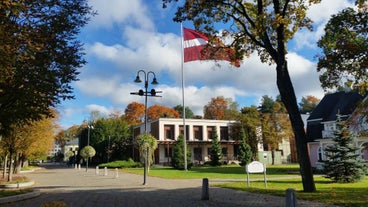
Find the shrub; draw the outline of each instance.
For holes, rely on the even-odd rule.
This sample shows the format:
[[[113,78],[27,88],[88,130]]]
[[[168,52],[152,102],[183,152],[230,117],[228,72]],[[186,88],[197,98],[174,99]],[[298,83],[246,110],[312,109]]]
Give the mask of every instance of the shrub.
[[[142,167],[142,164],[139,162],[134,162],[134,160],[130,158],[127,160],[119,160],[107,163],[100,164],[99,167],[116,168],[131,168]]]

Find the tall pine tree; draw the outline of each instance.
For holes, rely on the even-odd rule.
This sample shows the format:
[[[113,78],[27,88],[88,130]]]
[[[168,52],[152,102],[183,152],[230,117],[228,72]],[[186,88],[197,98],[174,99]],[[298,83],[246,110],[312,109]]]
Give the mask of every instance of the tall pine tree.
[[[363,160],[359,158],[359,153],[355,153],[361,149],[354,145],[354,138],[348,128],[345,122],[341,120],[341,116],[338,116],[337,127],[336,131],[335,131],[333,140],[335,144],[327,147],[325,150],[327,159],[324,163],[324,167],[325,177],[330,179],[336,182],[340,182],[347,183],[356,182],[364,178],[365,174],[364,170],[366,166]]]
[[[251,148],[246,141],[246,137],[245,133],[244,128],[242,128],[241,133],[241,143],[239,149],[239,155],[238,159],[239,159],[241,165],[244,166],[249,163],[250,163],[252,157],[252,153]]]
[[[221,164],[222,152],[221,145],[220,145],[218,137],[217,132],[215,129],[212,133],[213,133],[212,140],[212,144],[210,150],[210,159],[211,157],[210,165],[213,166],[220,166]]]
[[[176,169],[183,170],[185,169],[184,154],[184,136],[181,134],[180,134],[173,147],[173,149],[172,166],[173,167]],[[192,165],[191,160],[191,154],[188,150],[187,152],[187,169],[190,169]],[[188,149],[188,147],[186,148]]]

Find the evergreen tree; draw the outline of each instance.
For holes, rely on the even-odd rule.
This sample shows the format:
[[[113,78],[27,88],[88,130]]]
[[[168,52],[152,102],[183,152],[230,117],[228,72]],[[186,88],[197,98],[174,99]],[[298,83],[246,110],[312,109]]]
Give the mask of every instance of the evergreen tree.
[[[241,142],[239,150],[239,158],[238,158],[241,163],[239,163],[243,166],[244,166],[249,163],[250,163],[252,156],[252,152],[250,147],[246,141],[246,138],[244,129],[242,129],[241,132]]]
[[[210,165],[213,166],[220,166],[221,164],[220,159],[221,161],[222,155],[221,151],[221,146],[218,139],[217,131],[215,130],[211,133],[213,133],[212,139],[212,143],[210,151],[210,159],[211,157]]]
[[[181,134],[180,134],[173,147],[173,151],[172,162],[171,161],[172,167],[174,167],[176,169],[183,170],[185,169],[184,156],[184,136]],[[191,160],[191,154],[187,149],[187,169],[190,169],[192,165]],[[188,147],[187,148],[188,150]]]
[[[339,115],[337,124],[337,128],[334,134],[335,136],[333,140],[336,144],[329,146],[325,149],[327,158],[324,164],[325,177],[337,182],[349,183],[358,181],[364,178],[365,173],[364,172],[365,164],[362,159],[358,159],[360,155],[355,151],[361,150],[354,145],[354,138],[351,134],[346,124],[341,119]]]

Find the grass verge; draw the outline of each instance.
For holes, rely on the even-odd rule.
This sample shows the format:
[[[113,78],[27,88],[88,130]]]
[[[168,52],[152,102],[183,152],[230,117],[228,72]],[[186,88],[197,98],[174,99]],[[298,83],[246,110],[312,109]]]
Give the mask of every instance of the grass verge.
[[[353,207],[361,207],[368,206],[368,177],[357,183],[333,183],[332,181],[321,176],[315,176],[315,182],[317,191],[312,193],[305,193],[303,190],[301,178],[289,178],[293,175],[299,175],[299,165],[281,165],[267,166],[267,188],[264,187],[263,174],[251,174],[250,179],[260,179],[260,181],[254,181],[250,182],[250,187],[247,187],[245,169],[236,165],[225,165],[227,166],[215,167],[194,167],[187,171],[182,171],[174,169],[170,167],[151,168],[148,175],[158,177],[170,179],[200,179],[204,178],[215,179],[238,179],[240,181],[224,183],[217,183],[213,185],[216,186],[243,191],[281,196],[285,196],[286,189],[291,188],[295,188],[297,199],[301,199],[320,202],[322,203]],[[123,172],[126,172],[138,174],[143,174],[143,168],[131,168],[129,169],[122,169]]]

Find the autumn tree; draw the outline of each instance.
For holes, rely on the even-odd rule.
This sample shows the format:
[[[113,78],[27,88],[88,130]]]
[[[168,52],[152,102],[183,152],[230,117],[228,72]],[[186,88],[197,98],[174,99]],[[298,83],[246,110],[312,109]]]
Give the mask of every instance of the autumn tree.
[[[365,0],[356,0],[357,9],[351,8],[347,8],[335,15],[334,14],[324,28],[325,33],[318,42],[318,46],[322,49],[322,53],[318,57],[317,71],[321,72],[320,79],[323,88],[345,87],[347,86],[359,91],[364,96],[368,90],[368,58],[367,54],[368,46],[368,33],[367,26],[368,22],[367,11],[368,8]],[[367,110],[368,106],[368,99],[365,99],[358,107],[355,114],[351,118],[356,120],[363,115],[367,121],[368,114]]]
[[[79,136],[81,132],[81,127],[78,125],[74,125],[65,130],[59,130],[59,131],[55,137],[55,141],[59,144],[61,145],[59,146],[64,146],[67,141],[71,141]]]
[[[259,107],[259,111],[262,113],[272,113],[275,101],[274,102],[273,98],[266,95],[264,95],[263,97],[262,95],[261,103]]]
[[[261,126],[261,118],[260,113],[255,106],[252,106],[248,107],[244,107],[240,110],[241,114],[237,120],[238,122],[233,124],[231,131],[231,135],[235,140],[242,141],[243,135],[242,133],[244,132],[245,140],[246,138],[245,142],[250,146],[252,154],[252,160],[256,160],[257,159],[258,149],[258,144],[260,141],[258,136],[257,135],[257,131]]]
[[[335,15],[334,14],[325,26],[324,31],[325,33],[318,42],[318,46],[322,49],[322,53],[318,57],[317,71],[321,73],[320,80],[323,88],[331,88],[348,85],[359,90],[364,94],[368,89],[368,58],[367,54],[368,48],[368,32],[367,27],[368,21],[367,12],[368,8],[366,2],[367,1],[357,0],[356,3],[359,9],[347,8]]]
[[[185,108],[185,118],[194,118],[194,114],[192,110],[187,106]],[[173,108],[177,111],[178,111],[182,118],[183,116],[182,117],[183,111],[183,107],[182,105],[178,105]]]
[[[228,57],[234,61],[243,58],[257,52],[262,62],[275,65],[276,79],[276,83],[279,90],[281,99],[285,106],[289,115],[295,135],[303,187],[304,191],[308,192],[312,192],[316,190],[306,141],[306,134],[304,130],[303,122],[300,114],[294,89],[289,73],[286,56],[287,52],[286,44],[300,28],[312,28],[310,19],[306,16],[307,10],[310,5],[320,1],[316,0],[297,0],[284,1],[280,0],[248,1],[221,0],[201,1],[185,0],[183,6],[179,6],[175,15],[174,21],[181,22],[188,20],[193,22],[195,29],[201,32],[209,34],[209,36],[221,38],[229,40],[227,45],[223,45],[216,44],[216,38],[210,38],[209,43],[205,48],[204,52],[218,49],[229,48],[235,49],[234,54]],[[163,6],[166,7],[168,3],[175,2],[179,0],[163,0]],[[220,28],[220,33],[218,29],[219,24],[226,28]]]
[[[128,104],[125,110],[125,117],[127,121],[130,125],[134,125],[142,123],[144,121],[145,109],[145,105],[137,102],[133,102],[129,104]]]
[[[239,105],[238,103],[232,100],[232,98],[227,98],[225,99],[227,103],[227,108],[225,109],[224,116],[224,120],[235,120],[240,116]]]
[[[275,101],[271,113],[262,113],[262,131],[263,143],[268,146],[268,150],[270,150],[272,155],[272,164],[274,164],[275,156],[275,151],[279,148],[279,144],[282,143],[283,138],[286,140],[291,138],[292,134],[291,124],[288,115],[286,114],[286,110],[282,104],[282,103]]]
[[[167,107],[158,105],[151,105],[147,110],[148,121],[149,120],[154,120],[156,119],[165,117],[166,118],[179,118],[180,116],[179,112],[176,110],[172,108]]]
[[[310,113],[314,110],[320,101],[320,99],[319,99],[314,96],[309,95],[305,97],[302,97],[301,102],[299,104],[300,108],[300,112],[303,114]]]
[[[239,112],[237,108],[238,106],[239,105],[230,98],[224,98],[223,96],[219,96],[217,97],[213,98],[212,97],[210,102],[206,105],[205,105],[203,110],[204,112],[204,118],[207,119],[225,120],[228,119],[232,120],[236,119],[239,114]]]
[[[73,98],[73,93],[72,82],[78,80],[77,75],[79,74],[78,69],[86,63],[83,57],[82,44],[77,38],[81,28],[88,22],[89,18],[93,13],[88,5],[86,0],[76,1],[57,0],[53,1],[10,1],[6,0],[0,2],[0,40],[2,45],[0,51],[0,133],[3,135],[7,134],[7,130],[12,131],[11,126],[22,124],[28,121],[41,119],[43,115],[52,116],[48,108],[57,106],[63,100]]]
[[[7,160],[12,160],[15,162],[10,162],[8,173],[8,180],[11,181],[13,172],[18,173],[22,165],[29,159],[34,159],[42,157],[47,155],[49,151],[52,147],[54,139],[55,120],[56,119],[44,116],[40,120],[24,123],[17,125],[12,125],[7,135],[2,137],[0,143],[4,153],[4,169],[6,169]],[[50,112],[56,114],[55,109]],[[52,116],[57,117],[57,114]]]

